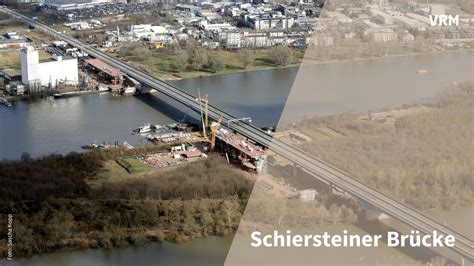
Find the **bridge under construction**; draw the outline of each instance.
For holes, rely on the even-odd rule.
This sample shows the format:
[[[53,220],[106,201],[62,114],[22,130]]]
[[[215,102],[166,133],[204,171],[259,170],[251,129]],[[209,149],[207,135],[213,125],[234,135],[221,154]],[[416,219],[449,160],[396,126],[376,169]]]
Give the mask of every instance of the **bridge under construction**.
[[[434,231],[446,235],[454,235],[456,239],[455,246],[448,248],[457,254],[455,260],[459,262],[461,257],[474,263],[473,248],[473,241],[465,235],[455,231],[421,212],[363,183],[358,179],[336,167],[327,163],[316,157],[288,144],[273,138],[264,131],[245,122],[235,122],[228,125],[228,128],[254,141],[291,161],[302,170],[311,175],[348,193],[382,212],[427,235],[431,235]],[[11,10],[6,8],[0,10],[29,25],[54,36],[68,43],[95,58],[100,60],[113,67],[119,69],[124,73],[149,87],[190,108],[199,111],[200,103],[196,101],[196,97],[183,91],[178,88],[152,76],[112,56],[100,51],[81,41],[65,34],[61,33],[50,27]],[[210,104],[208,112],[210,119],[217,120],[222,116],[224,121],[235,120],[233,116]]]

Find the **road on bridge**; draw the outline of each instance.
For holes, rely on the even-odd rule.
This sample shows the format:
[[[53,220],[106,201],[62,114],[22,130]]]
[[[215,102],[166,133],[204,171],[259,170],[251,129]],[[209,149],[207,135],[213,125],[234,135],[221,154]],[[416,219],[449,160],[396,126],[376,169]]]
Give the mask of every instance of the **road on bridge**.
[[[353,196],[373,206],[388,215],[425,234],[433,234],[434,231],[446,235],[450,234],[456,237],[455,247],[448,248],[464,258],[474,263],[473,246],[473,241],[464,235],[451,229],[430,217],[407,205],[394,199],[363,183],[358,179],[320,159],[299,149],[273,138],[262,130],[244,122],[230,123],[229,128],[269,149],[293,162],[306,172],[335,186],[346,191]],[[81,41],[58,31],[37,21],[6,8],[0,8],[0,10],[9,14],[15,18],[44,31],[60,39],[98,59],[103,61],[112,66],[122,70],[123,72],[176,101],[195,110],[199,110],[199,104],[195,97],[174,86],[152,76],[114,57],[96,49]],[[209,117],[216,120],[222,115],[225,120],[236,119],[233,116],[209,104]]]

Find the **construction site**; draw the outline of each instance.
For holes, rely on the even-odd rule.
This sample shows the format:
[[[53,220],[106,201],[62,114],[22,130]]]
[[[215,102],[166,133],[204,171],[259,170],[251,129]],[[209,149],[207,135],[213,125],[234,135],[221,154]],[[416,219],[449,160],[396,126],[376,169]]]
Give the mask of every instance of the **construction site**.
[[[184,123],[178,123],[167,125],[154,125],[150,123],[146,123],[142,126],[133,130],[132,134],[139,135],[146,139],[154,145],[163,147],[163,151],[161,152],[135,156],[127,158],[122,158],[116,161],[130,173],[140,172],[145,171],[176,166],[183,163],[207,158],[209,153],[213,152],[217,152],[224,156],[227,162],[237,166],[250,173],[259,174],[266,171],[266,159],[265,150],[257,144],[225,127],[222,116],[216,121],[210,121],[208,113],[208,96],[201,97],[200,92],[197,100],[200,102],[200,125],[192,125]],[[119,75],[120,73],[108,68],[109,75]],[[88,61],[91,65],[93,62]],[[96,63],[94,65],[98,67]]]

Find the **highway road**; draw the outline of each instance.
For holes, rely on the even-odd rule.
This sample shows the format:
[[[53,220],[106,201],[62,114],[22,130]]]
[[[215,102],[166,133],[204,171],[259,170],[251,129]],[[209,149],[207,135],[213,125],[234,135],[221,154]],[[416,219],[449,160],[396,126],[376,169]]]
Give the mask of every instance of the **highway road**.
[[[281,141],[274,139],[262,130],[244,122],[231,123],[228,127],[295,163],[304,171],[337,187],[347,192],[353,196],[371,205],[386,214],[425,234],[431,234],[435,231],[445,235],[450,234],[456,237],[455,247],[449,248],[465,259],[474,262],[473,247],[473,241],[466,236],[451,229],[430,217],[401,202],[390,197],[364,184],[358,179],[336,167],[331,165],[312,155]],[[6,8],[0,10],[8,13],[12,16],[26,23],[44,31],[78,48],[92,56],[101,60],[112,66],[120,69],[126,74],[184,105],[199,111],[199,104],[196,97],[182,91],[178,88],[154,77],[112,56],[91,47],[87,44],[70,36],[61,33],[52,28]],[[222,115],[225,121],[235,119],[233,116],[209,104],[209,117],[216,120]]]

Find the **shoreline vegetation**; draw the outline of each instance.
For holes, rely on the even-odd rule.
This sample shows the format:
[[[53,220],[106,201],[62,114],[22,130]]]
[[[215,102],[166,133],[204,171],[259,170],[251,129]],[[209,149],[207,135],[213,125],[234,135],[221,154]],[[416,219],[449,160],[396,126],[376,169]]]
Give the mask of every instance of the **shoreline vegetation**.
[[[472,160],[474,153],[472,142],[472,127],[474,120],[472,113],[474,105],[474,81],[467,81],[454,84],[439,94],[435,102],[419,105],[409,106],[365,113],[349,113],[304,119],[293,126],[285,126],[280,129],[297,129],[314,141],[297,145],[307,151],[357,177],[385,193],[422,211],[441,209],[448,210],[474,203],[474,192],[472,188]]]
[[[14,257],[30,257],[35,255],[66,250],[123,247],[151,242],[167,242],[180,243],[200,236],[226,236],[236,232],[254,184],[255,178],[228,164],[226,160],[218,154],[211,154],[208,159],[190,163],[174,168],[157,170],[144,173],[124,174],[125,170],[117,166],[114,160],[122,157],[159,151],[165,148],[152,146],[129,150],[96,150],[84,153],[71,153],[67,155],[49,155],[32,159],[28,154],[24,154],[20,160],[4,160],[0,162],[0,223],[6,224],[8,215],[12,213],[14,221]],[[353,222],[356,218],[354,213],[343,204],[333,204],[327,206],[321,201],[315,206],[332,216],[323,222],[330,223]],[[0,238],[0,259],[7,256],[7,239]],[[0,235],[7,236],[6,227],[0,227]]]
[[[128,179],[114,179],[113,173],[100,184],[92,184],[103,169],[103,164],[113,158],[114,154],[101,151],[94,151],[81,154],[73,153],[66,155],[51,155],[33,159],[25,154],[20,161],[0,161],[0,221],[5,224],[9,214],[13,214],[14,224],[14,257],[29,257],[36,254],[75,249],[124,247],[128,245],[167,241],[178,243],[200,236],[224,236],[235,233],[252,187],[252,181],[245,177],[237,170],[232,168],[219,156],[210,156],[208,160],[195,162],[163,172],[158,171],[139,176],[132,176]],[[7,254],[6,227],[1,226],[0,231],[0,257],[5,258]]]
[[[217,51],[211,51],[210,54],[213,54],[223,62],[225,66],[220,66],[217,71],[207,70],[204,68],[199,70],[192,68],[191,64],[185,63],[185,67],[191,69],[178,71],[176,67],[172,62],[176,61],[172,51],[150,51],[141,58],[136,58],[129,54],[111,53],[144,71],[149,73],[163,80],[180,80],[212,76],[220,76],[230,74],[253,72],[280,69],[318,65],[344,63],[355,62],[388,58],[393,58],[409,56],[413,56],[459,52],[469,52],[474,51],[474,49],[470,48],[451,50],[427,51],[405,51],[401,52],[377,55],[376,53],[372,55],[365,54],[361,54],[348,58],[337,58],[340,56],[335,55],[336,58],[315,59],[313,55],[306,55],[306,49],[310,49],[309,53],[316,48],[312,47],[304,49],[300,48],[292,48],[292,57],[286,64],[275,65],[267,55],[271,49],[264,49],[250,50],[244,49],[251,59],[247,59],[251,63],[240,63],[237,52],[221,50]],[[161,62],[155,62],[160,60]]]
[[[151,49],[145,45],[140,44],[126,43],[115,49],[102,49],[110,54],[131,64],[139,69],[166,81],[205,77],[239,73],[260,71],[317,65],[356,62],[360,61],[399,57],[458,52],[472,52],[474,48],[446,49],[429,49],[431,42],[426,40],[417,42],[421,47],[402,46],[398,44],[383,44],[359,43],[353,47],[342,47],[338,46],[321,48],[312,46],[305,48],[291,48],[280,46],[259,49],[221,50],[208,50],[200,47],[194,42],[190,42],[184,46],[176,45],[158,49]],[[0,69],[13,68],[19,68],[19,62],[16,63],[12,55],[19,53],[15,51],[0,51],[0,57],[5,59],[0,65]],[[46,58],[51,57],[43,50],[40,56]],[[30,97],[10,98],[10,100],[30,99]]]

